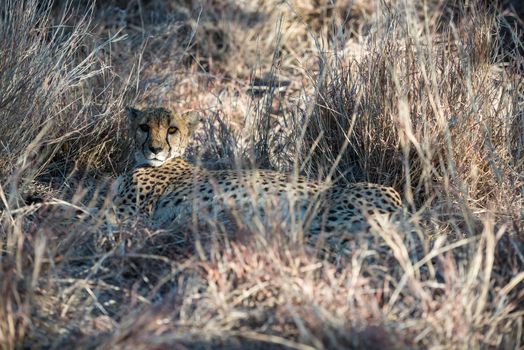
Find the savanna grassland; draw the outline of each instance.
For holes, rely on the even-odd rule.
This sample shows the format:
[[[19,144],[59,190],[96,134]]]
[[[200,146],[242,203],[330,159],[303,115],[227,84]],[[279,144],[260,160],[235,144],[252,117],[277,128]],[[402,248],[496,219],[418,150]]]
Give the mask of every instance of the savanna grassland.
[[[341,349],[512,349],[524,347],[524,44],[521,30],[524,7],[519,1],[365,0],[170,0],[92,1],[1,0],[0,13],[0,348],[195,349]],[[112,230],[102,223],[108,190],[117,176],[133,168],[131,143],[124,107],[169,106],[181,112],[198,111],[203,119],[186,157],[209,168],[253,167],[287,171],[343,183],[370,181],[395,187],[402,195],[407,214],[404,222],[376,224],[370,232],[354,235],[347,250],[326,254],[320,245],[305,244],[301,224],[271,221],[271,217],[239,217],[233,228],[214,221],[203,226],[189,225],[169,230],[155,230],[140,220]]]

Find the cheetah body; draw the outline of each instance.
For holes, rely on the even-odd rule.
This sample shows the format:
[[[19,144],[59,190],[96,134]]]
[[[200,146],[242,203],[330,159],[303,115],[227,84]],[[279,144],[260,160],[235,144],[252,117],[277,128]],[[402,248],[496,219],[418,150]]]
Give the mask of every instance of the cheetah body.
[[[131,128],[136,133],[138,167],[121,179],[116,195],[113,200],[115,213],[118,221],[142,215],[149,217],[155,225],[162,227],[173,225],[192,217],[200,221],[206,218],[218,217],[222,219],[239,214],[244,217],[272,211],[283,218],[292,216],[296,220],[310,223],[309,231],[313,233],[336,231],[355,232],[369,228],[368,219],[373,216],[397,212],[401,207],[400,195],[393,188],[369,183],[358,183],[342,186],[331,186],[326,183],[311,181],[304,177],[266,170],[210,170],[191,164],[181,157],[186,148],[194,121],[191,116],[182,117],[171,111],[158,108],[142,111],[134,110],[130,112],[132,121]],[[156,153],[164,153],[165,159],[150,159]],[[173,138],[166,132],[159,131],[162,125],[164,130],[176,131]]]

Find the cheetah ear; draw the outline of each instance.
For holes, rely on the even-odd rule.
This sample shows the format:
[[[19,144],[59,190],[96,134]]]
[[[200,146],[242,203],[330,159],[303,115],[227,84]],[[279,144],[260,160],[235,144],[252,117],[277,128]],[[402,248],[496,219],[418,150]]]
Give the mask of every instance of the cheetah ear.
[[[184,116],[186,119],[188,123],[188,128],[191,134],[192,133],[196,130],[196,129],[201,120],[200,119],[200,114],[196,111],[193,111],[186,113]]]
[[[124,108],[126,109],[125,110],[127,115],[130,120],[133,121],[138,117],[141,112],[140,110],[128,106]]]

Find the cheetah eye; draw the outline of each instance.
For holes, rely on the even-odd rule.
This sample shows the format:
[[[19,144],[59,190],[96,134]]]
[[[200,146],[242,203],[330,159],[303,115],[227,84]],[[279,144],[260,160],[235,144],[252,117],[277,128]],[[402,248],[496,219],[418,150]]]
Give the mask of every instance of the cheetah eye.
[[[170,127],[168,130],[168,132],[169,134],[173,134],[177,132],[178,130],[178,128],[176,127]]]
[[[140,124],[139,127],[143,132],[148,132],[149,130],[149,126],[146,124]]]

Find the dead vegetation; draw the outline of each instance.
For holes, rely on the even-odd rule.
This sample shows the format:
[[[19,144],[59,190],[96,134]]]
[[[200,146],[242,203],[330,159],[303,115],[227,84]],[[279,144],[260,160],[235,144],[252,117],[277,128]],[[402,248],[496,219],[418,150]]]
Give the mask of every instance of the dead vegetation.
[[[404,349],[409,348],[519,348],[523,347],[524,214],[523,205],[524,143],[523,46],[518,17],[483,1],[427,1],[425,6],[410,0],[388,1],[158,1],[57,2],[5,0],[0,7],[0,130],[1,154],[0,347],[5,348],[298,348]],[[153,231],[142,222],[109,232],[100,225],[102,218],[93,214],[88,224],[77,216],[104,201],[99,191],[118,174],[131,168],[123,107],[127,105],[171,105],[182,110],[199,110],[206,116],[189,157],[213,167],[262,166],[343,181],[371,181],[391,185],[401,192],[412,215],[404,226],[379,225],[370,233],[353,238],[349,252],[323,259],[316,248],[303,244],[293,225],[275,225],[244,217],[233,230],[214,223],[205,228],[183,227],[176,231]],[[255,85],[268,93],[253,94]]]

